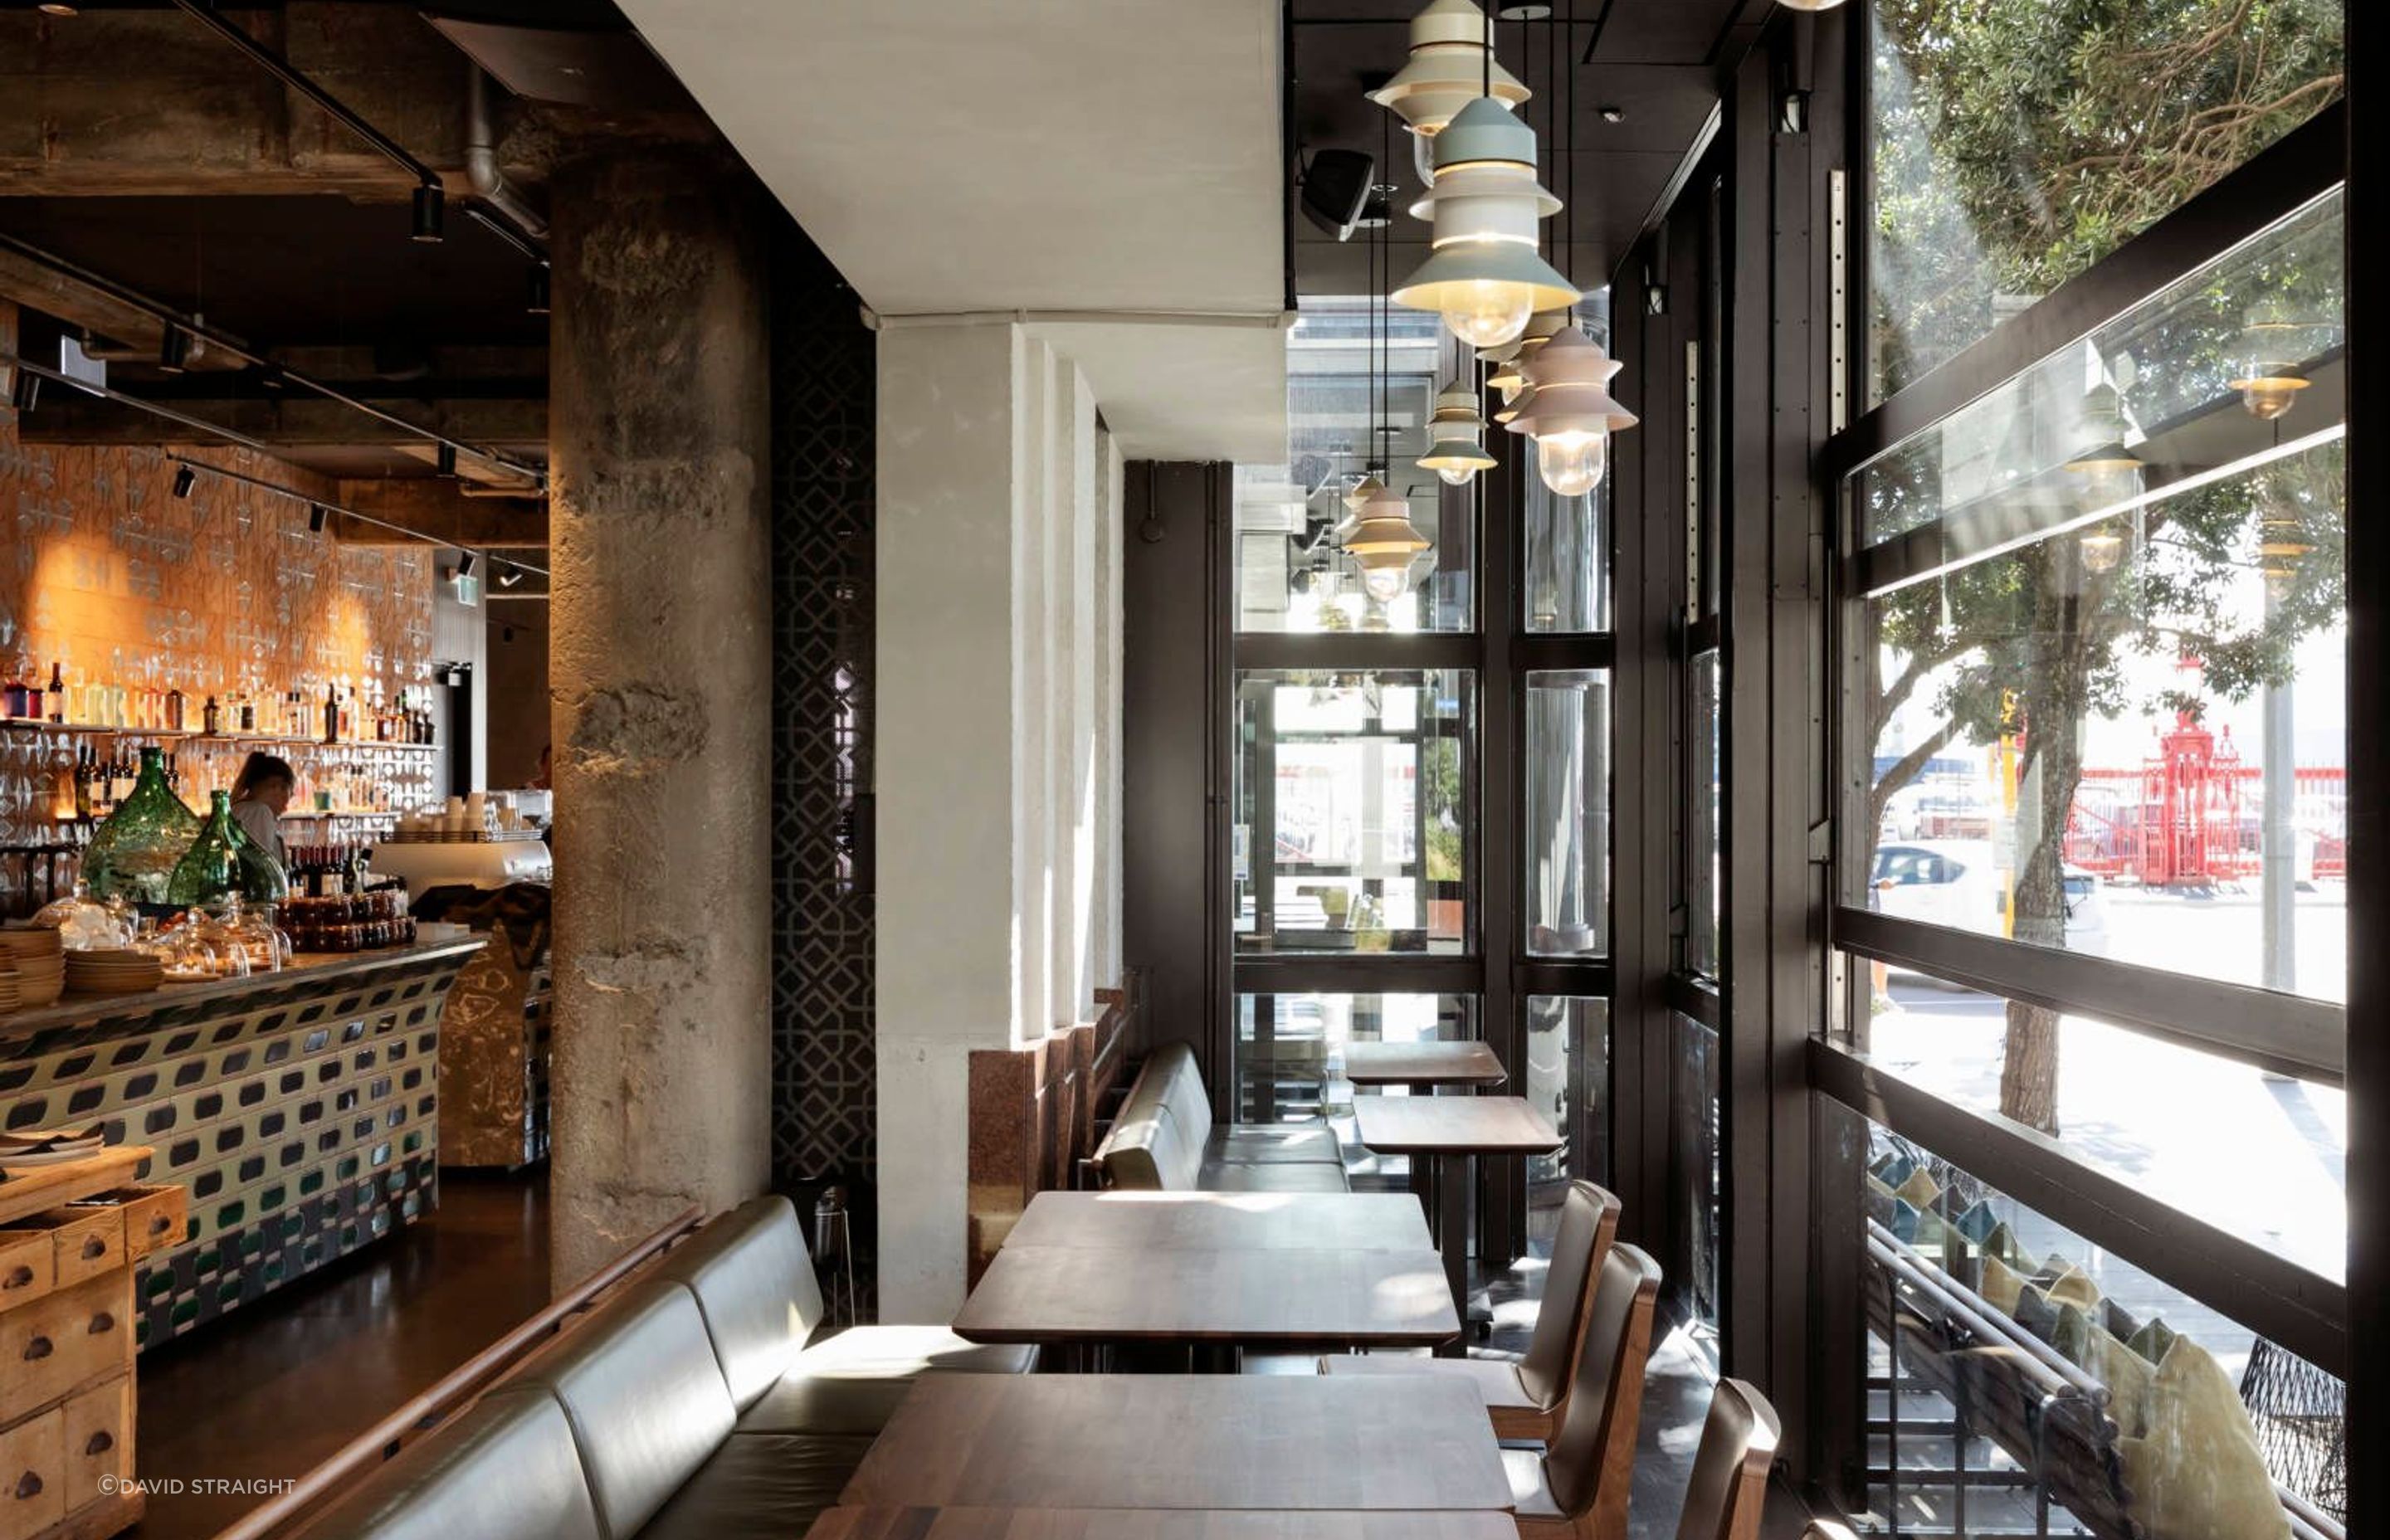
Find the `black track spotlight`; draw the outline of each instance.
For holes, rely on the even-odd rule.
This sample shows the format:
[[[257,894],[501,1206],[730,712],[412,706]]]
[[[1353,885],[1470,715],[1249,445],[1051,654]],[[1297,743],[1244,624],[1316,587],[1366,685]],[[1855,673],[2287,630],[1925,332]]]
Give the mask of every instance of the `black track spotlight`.
[[[432,244],[444,240],[444,190],[437,185],[427,183],[415,187],[413,198],[412,239],[418,243]]]
[[[550,314],[550,273],[546,264],[534,265],[528,274],[526,309],[529,314],[542,316]]]
[[[515,640],[515,632],[513,626],[502,626],[502,640],[509,644]]]
[[[30,370],[20,366],[11,366],[0,369],[0,376],[5,376],[6,382],[6,396],[7,404],[19,413],[32,412],[37,404],[43,380]]]
[[[328,515],[328,507],[320,503],[312,503],[309,508],[309,527],[311,533],[321,533],[325,529]]]
[[[435,467],[438,476],[453,478],[456,475],[457,455],[456,446],[452,443],[442,442],[435,448]]]
[[[162,327],[158,365],[164,372],[179,374],[184,372],[191,349],[191,339],[188,333],[175,324],[168,323]]]
[[[173,479],[172,489],[173,496],[178,499],[188,499],[196,481],[196,471],[191,465],[178,463]]]
[[[493,578],[500,588],[513,589],[521,583],[525,574],[522,569],[511,563],[493,558]]]
[[[470,577],[477,560],[475,554],[469,550],[463,550],[460,554],[455,574],[459,578]]]

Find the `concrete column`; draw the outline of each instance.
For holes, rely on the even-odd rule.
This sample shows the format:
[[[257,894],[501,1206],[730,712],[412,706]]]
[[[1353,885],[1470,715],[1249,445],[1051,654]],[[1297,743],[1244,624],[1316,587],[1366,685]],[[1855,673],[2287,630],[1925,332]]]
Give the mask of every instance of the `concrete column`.
[[[880,1307],[883,1321],[946,1322],[964,1296],[969,1052],[1013,1046],[1035,1020],[1029,982],[1046,938],[1031,928],[1034,855],[1043,842],[1043,763],[1031,676],[1039,563],[1032,512],[1037,486],[1024,343],[1017,326],[896,326],[880,334],[875,731]]]
[[[737,168],[709,155],[664,149],[623,152],[565,165],[556,175],[551,375],[553,600],[549,685],[558,792],[552,1277],[572,1281],[687,1203],[723,1209],[764,1188],[769,1160],[768,817],[769,596],[766,573],[768,396],[761,246]]]
[[[1010,681],[1018,727],[1012,745],[1016,773],[1014,870],[1020,942],[1019,1007],[1013,1020],[1011,1044],[1022,1044],[1045,1033],[1052,1018],[1055,979],[1052,942],[1055,905],[1050,678],[1054,635],[1050,609],[1058,593],[1048,507],[1055,470],[1051,455],[1050,351],[1024,335],[1011,388],[1015,409],[1015,481],[1010,510],[1014,533],[1015,600],[1010,633],[1014,664]]]
[[[1057,356],[1053,390],[1058,410],[1053,452],[1063,468],[1062,494],[1050,510],[1058,535],[1058,566],[1064,600],[1054,608],[1060,641],[1053,688],[1057,723],[1057,868],[1064,902],[1056,937],[1058,967],[1057,1025],[1092,1020],[1096,847],[1093,803],[1097,593],[1095,580],[1095,404],[1086,379],[1074,363]]]

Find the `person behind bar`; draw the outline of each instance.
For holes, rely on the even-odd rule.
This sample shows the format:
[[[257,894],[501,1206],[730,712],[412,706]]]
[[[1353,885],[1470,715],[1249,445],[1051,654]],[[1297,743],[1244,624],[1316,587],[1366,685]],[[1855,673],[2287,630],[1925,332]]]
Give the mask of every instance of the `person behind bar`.
[[[287,866],[287,859],[278,822],[295,789],[296,775],[289,764],[278,756],[252,751],[245,762],[231,790],[231,814],[245,834],[280,866]]]

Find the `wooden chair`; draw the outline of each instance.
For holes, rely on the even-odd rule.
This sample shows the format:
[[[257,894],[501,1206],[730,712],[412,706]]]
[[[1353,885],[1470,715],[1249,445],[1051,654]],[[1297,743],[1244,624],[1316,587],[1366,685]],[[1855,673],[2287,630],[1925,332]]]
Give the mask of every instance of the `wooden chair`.
[[[1506,1448],[1502,1456],[1511,1482],[1521,1540],[1624,1540],[1651,1326],[1662,1272],[1649,1255],[1630,1244],[1613,1245],[1598,1276],[1574,1367],[1572,1389],[1560,1418],[1558,1432],[1546,1453]]]
[[[1590,1182],[1573,1181],[1566,1193],[1533,1333],[1523,1359],[1425,1358],[1380,1355],[1322,1358],[1320,1371],[1330,1375],[1429,1373],[1467,1378],[1476,1384],[1486,1405],[1497,1438],[1549,1442],[1560,1424],[1573,1386],[1578,1353],[1595,1296],[1592,1281],[1601,1273],[1612,1248],[1622,1208],[1619,1199]]]
[[[1780,1436],[1780,1419],[1767,1400],[1748,1382],[1724,1378],[1715,1391],[1695,1457],[1685,1508],[1677,1530],[1677,1540],[1755,1540],[1760,1529],[1767,1482]],[[1847,1540],[1848,1532],[1836,1525],[1811,1525],[1810,1534],[1831,1538],[1838,1533]]]

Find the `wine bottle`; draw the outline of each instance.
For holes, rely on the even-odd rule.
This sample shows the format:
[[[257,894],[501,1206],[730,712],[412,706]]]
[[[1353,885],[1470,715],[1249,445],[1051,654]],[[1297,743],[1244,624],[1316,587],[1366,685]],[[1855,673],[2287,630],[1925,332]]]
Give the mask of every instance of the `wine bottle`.
[[[212,738],[219,734],[221,723],[221,712],[215,698],[211,694],[204,703],[202,720],[204,733]]]
[[[63,679],[61,663],[54,661],[53,669],[46,691],[47,718],[54,724],[62,725],[67,721],[66,709],[67,687]]]
[[[328,685],[323,714],[324,742],[336,744],[340,738],[340,725],[341,711],[337,685]]]

